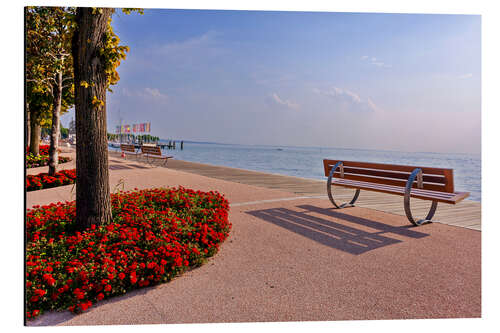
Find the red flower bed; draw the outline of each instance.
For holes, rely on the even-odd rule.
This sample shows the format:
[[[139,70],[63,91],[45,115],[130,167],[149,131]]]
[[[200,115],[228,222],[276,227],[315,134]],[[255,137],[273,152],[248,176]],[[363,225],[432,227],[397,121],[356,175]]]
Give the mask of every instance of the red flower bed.
[[[68,170],[62,170],[56,173],[55,176],[49,176],[48,173],[42,173],[35,175],[27,175],[26,182],[26,190],[31,191],[49,188],[65,185],[72,184],[75,182],[76,176],[76,169],[72,169]]]
[[[29,168],[39,167],[48,165],[49,159],[49,145],[43,145],[39,146],[39,155],[34,155],[30,153],[29,152],[29,147],[26,148],[26,167]],[[65,163],[71,161],[71,159],[72,158],[59,156],[58,159],[59,163]],[[62,150],[58,149],[59,153]]]
[[[39,145],[39,154],[42,155],[48,155],[49,153],[49,151],[50,145]],[[27,146],[26,149],[26,154],[29,154],[29,146]],[[59,150],[60,152],[60,149]]]
[[[58,203],[35,208],[27,212],[26,281],[26,305],[28,318],[33,318],[45,311],[67,309],[77,313],[85,310],[100,300],[138,288],[168,281],[190,267],[198,266],[218,251],[220,243],[228,236],[231,226],[228,220],[229,202],[218,192],[201,192],[182,188],[176,189],[155,189],[111,194],[113,221],[105,226],[94,226],[81,232],[74,232],[75,202]]]

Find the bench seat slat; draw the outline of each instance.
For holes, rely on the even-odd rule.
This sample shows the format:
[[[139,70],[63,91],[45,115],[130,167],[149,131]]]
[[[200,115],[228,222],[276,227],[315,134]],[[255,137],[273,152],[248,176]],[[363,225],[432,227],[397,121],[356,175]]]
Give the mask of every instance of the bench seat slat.
[[[401,195],[404,195],[405,191],[405,187],[372,183],[345,179],[333,178],[332,181],[332,185],[336,185],[346,187],[360,189],[364,189],[386,193]],[[456,204],[466,198],[470,194],[466,192],[457,192],[451,193],[420,189],[416,188],[412,188],[411,197],[452,204]]]
[[[370,179],[377,179],[381,181],[389,181],[401,184],[405,184],[409,177],[410,173],[404,174],[405,178],[399,176],[396,178],[394,174],[385,176],[372,175],[368,175],[358,172],[357,173],[344,170],[344,178],[349,179],[355,180]],[[424,185],[440,186],[444,188],[445,184],[444,177],[440,177],[443,179],[431,178],[425,176],[424,174],[423,179],[423,183]],[[341,177],[340,171],[333,172],[336,179]],[[416,184],[413,185],[416,186]]]
[[[368,176],[360,175],[356,175],[344,173],[344,180],[349,180],[370,183],[399,187],[404,187],[407,181],[408,180],[377,177]],[[437,184],[424,182],[423,185],[426,190],[445,192],[446,186],[442,184]],[[413,185],[414,188],[418,187],[416,181]],[[332,179],[343,179],[336,177]]]
[[[341,161],[344,163],[344,167],[363,168],[368,169],[387,170],[405,172],[411,172],[419,166],[399,165],[388,164],[367,162],[347,161]],[[453,169],[441,168],[425,167],[421,167],[423,174],[441,175],[445,175],[445,171],[450,171]],[[330,167],[334,165],[338,162],[338,160],[334,160],[324,159],[325,169],[325,176],[328,176],[329,170],[326,173],[326,166]]]
[[[428,190],[442,192],[454,193],[453,173],[453,169],[444,168],[422,167],[416,167],[405,165],[397,165],[377,163],[346,161],[342,161],[343,165],[344,177],[340,176],[341,168],[337,168],[334,173],[334,178],[342,178],[357,181],[395,186],[404,187],[408,178],[413,171],[417,168],[422,170],[423,189]],[[328,177],[332,168],[340,161],[325,159],[323,160],[325,176]],[[413,188],[417,187],[415,182]]]
[[[366,188],[375,188],[386,189],[390,191],[398,192],[404,193],[406,187],[381,184],[376,184],[368,182],[353,181],[344,179],[336,179],[331,182],[340,184],[345,183],[351,185],[357,185],[362,186]],[[412,193],[419,194],[431,194],[434,196],[439,196],[445,198],[453,197],[456,193],[441,192],[422,189],[412,188]]]
[[[363,175],[373,177],[390,178],[403,180],[407,180],[411,173],[407,171],[400,171],[387,169],[387,170],[367,168],[344,166],[344,174]],[[423,173],[423,181],[427,183],[446,184],[446,179],[444,175],[428,174]],[[340,176],[340,171],[336,169],[335,176]]]

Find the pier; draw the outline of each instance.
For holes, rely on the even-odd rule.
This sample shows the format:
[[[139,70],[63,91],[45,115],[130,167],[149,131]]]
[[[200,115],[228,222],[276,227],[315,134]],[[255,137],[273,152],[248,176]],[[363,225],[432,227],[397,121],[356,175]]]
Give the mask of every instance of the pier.
[[[146,143],[147,144],[154,144],[162,149],[176,149],[176,143],[175,141],[171,141],[168,143],[156,143],[158,142]],[[119,142],[114,142],[110,141],[109,143],[108,141],[108,145],[115,148],[119,148],[121,143]],[[137,149],[141,149],[142,144],[136,143],[126,143],[128,144],[135,145],[133,146]],[[180,149],[183,150],[184,146],[184,141],[179,141],[180,143]],[[127,142],[122,142],[125,143]]]

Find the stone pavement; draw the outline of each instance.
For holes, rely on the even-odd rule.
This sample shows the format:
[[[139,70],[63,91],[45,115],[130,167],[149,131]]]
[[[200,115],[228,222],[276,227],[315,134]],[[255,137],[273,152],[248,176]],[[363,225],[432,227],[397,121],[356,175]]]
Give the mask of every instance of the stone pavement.
[[[110,156],[110,187],[127,189],[166,186],[182,186],[204,191],[215,190],[225,194],[231,205],[230,217],[233,227],[229,237],[222,245],[220,251],[203,266],[192,270],[168,283],[130,292],[125,295],[100,302],[81,315],[65,312],[45,314],[27,325],[76,325],[288,321],[322,320],[430,318],[468,318],[481,316],[481,232],[459,227],[436,223],[412,228],[405,217],[385,212],[359,207],[335,211],[324,197],[312,196],[229,181],[161,167],[151,168],[134,161],[127,161],[117,156]],[[27,193],[27,206],[74,199],[72,185]]]

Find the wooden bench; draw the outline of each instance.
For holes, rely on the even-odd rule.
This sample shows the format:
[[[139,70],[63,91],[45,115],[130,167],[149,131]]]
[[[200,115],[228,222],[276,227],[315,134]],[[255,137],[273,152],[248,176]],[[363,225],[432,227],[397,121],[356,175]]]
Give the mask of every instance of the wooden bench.
[[[133,155],[137,157],[139,153],[135,148],[135,145],[129,144],[120,144],[120,148],[123,154],[128,155]]]
[[[327,192],[330,200],[336,208],[352,207],[359,195],[361,189],[404,196],[404,207],[407,218],[412,224],[417,225],[430,222],[436,210],[438,202],[450,204],[456,204],[469,196],[469,192],[454,192],[453,169],[422,167],[348,161],[343,161],[324,159],[323,161],[325,174],[328,178],[327,185]],[[417,220],[413,218],[410,207],[410,197],[433,201],[427,216],[423,219]],[[331,186],[334,185],[356,189],[353,199],[348,203],[338,205],[333,198]]]
[[[164,160],[163,166],[164,165],[166,165],[169,158],[173,158],[173,156],[168,156],[162,155],[160,147],[156,146],[142,145],[141,148],[141,152],[144,157],[146,157],[147,162],[151,164],[152,164],[152,161],[157,160]]]

